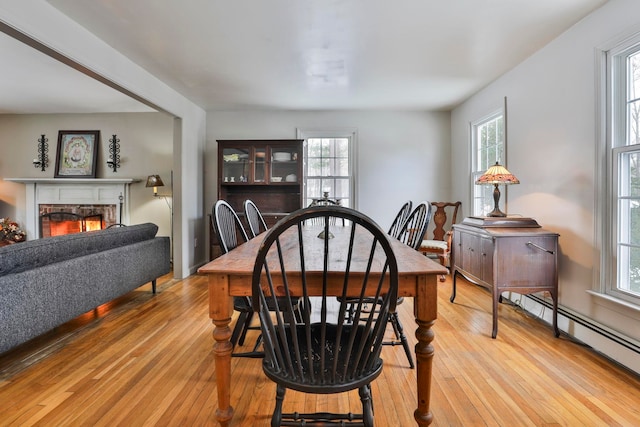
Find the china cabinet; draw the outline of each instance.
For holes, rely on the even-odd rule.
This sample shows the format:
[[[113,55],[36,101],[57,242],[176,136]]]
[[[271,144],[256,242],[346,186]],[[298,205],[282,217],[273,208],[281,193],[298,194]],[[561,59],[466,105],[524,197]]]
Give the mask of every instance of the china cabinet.
[[[452,270],[453,284],[451,302],[455,300],[457,276],[461,275],[471,282],[489,289],[492,293],[493,323],[492,338],[496,338],[498,326],[498,304],[501,300],[503,291],[511,291],[521,294],[528,294],[548,291],[553,301],[553,327],[555,335],[560,335],[557,326],[558,282],[557,264],[558,254],[558,234],[544,230],[531,218],[512,220],[479,218],[471,217],[466,219],[460,224],[453,225],[452,257]]]
[[[218,174],[217,197],[228,202],[244,222],[243,202],[249,198],[257,205],[269,227],[286,215],[302,207],[302,139],[272,140],[260,140],[218,140]],[[217,240],[211,226],[210,235],[210,258],[212,259],[220,255]]]

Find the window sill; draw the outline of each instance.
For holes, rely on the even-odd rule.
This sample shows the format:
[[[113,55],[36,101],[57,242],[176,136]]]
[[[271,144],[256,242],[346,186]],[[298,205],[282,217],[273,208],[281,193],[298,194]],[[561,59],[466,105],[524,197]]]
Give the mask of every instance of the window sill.
[[[616,311],[619,311],[621,307],[627,310],[633,311],[635,315],[640,315],[640,306],[624,300],[605,294],[601,293],[591,290],[587,290],[587,293],[599,299],[603,306]]]

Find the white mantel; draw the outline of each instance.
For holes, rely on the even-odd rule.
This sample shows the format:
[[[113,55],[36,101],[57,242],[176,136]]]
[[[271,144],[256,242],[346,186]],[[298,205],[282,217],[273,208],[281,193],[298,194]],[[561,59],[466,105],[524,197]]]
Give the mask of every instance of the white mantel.
[[[129,216],[130,184],[141,181],[137,179],[113,179],[61,178],[4,178],[5,181],[21,183],[25,184],[26,192],[26,227],[27,236],[39,237],[39,204],[115,204],[118,208],[118,223],[129,223]],[[119,206],[122,198],[122,217],[120,217]]]

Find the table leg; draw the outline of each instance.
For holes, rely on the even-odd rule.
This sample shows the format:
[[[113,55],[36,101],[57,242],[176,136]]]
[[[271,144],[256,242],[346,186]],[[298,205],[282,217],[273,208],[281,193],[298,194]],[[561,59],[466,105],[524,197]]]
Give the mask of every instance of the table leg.
[[[433,422],[433,415],[430,410],[432,366],[434,351],[432,344],[434,337],[434,333],[431,328],[435,322],[437,315],[437,275],[420,276],[418,279],[416,296],[414,302],[414,312],[416,319],[417,326],[416,335],[418,342],[415,347],[417,368],[416,372],[417,376],[417,390],[418,406],[413,415],[419,426],[427,426]]]
[[[209,314],[215,327],[213,332],[215,361],[216,367],[216,380],[218,396],[218,408],[215,414],[217,420],[222,427],[226,427],[230,424],[234,411],[230,403],[231,354],[233,349],[230,339],[232,334],[229,325],[231,321],[231,299],[228,294],[228,276],[224,275],[209,275]]]

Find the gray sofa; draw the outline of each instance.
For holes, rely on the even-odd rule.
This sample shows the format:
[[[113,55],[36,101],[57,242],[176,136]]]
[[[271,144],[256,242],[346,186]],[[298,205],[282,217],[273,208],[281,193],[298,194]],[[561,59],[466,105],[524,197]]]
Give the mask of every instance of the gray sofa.
[[[0,354],[119,296],[151,281],[154,294],[156,290],[156,279],[170,271],[170,243],[168,237],[156,237],[158,228],[155,224],[148,223],[136,225],[46,238],[0,247]]]

